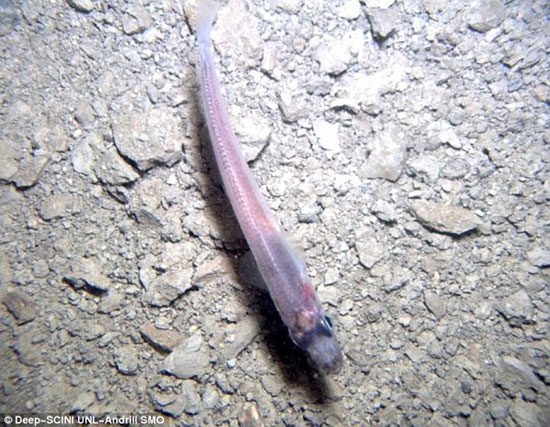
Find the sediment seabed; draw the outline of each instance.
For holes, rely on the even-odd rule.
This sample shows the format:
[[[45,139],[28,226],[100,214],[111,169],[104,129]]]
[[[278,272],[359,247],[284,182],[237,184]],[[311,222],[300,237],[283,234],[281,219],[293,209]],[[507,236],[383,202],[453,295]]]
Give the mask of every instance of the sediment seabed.
[[[304,2],[299,0],[228,2],[221,7],[213,30],[216,64],[233,124],[253,173],[283,229],[296,238],[324,306],[331,313],[346,356],[340,376],[320,376],[290,341],[267,296],[238,276],[240,262],[247,250],[212,162],[197,96],[193,1],[140,2],[77,2],[4,1],[0,1],[0,360],[0,413],[159,414],[182,425],[314,425],[379,424],[543,426],[548,416],[547,310],[550,255],[548,239],[548,70],[545,2],[375,1]]]

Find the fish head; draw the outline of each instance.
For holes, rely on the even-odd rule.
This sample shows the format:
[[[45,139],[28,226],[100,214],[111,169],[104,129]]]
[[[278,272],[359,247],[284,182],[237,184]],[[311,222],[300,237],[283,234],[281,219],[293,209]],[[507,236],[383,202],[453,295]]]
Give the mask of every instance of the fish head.
[[[309,330],[305,332],[302,331],[290,330],[290,337],[296,345],[306,352],[315,365],[322,371],[335,374],[340,371],[343,363],[343,358],[341,349],[337,339],[334,334],[332,322],[329,316],[324,313],[320,313],[313,327]]]

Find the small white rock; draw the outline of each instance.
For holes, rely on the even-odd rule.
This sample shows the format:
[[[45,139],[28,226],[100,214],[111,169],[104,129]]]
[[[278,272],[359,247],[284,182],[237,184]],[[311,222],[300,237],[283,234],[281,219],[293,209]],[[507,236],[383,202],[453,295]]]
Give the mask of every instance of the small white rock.
[[[324,120],[319,120],[313,123],[314,132],[320,145],[324,150],[335,153],[340,151],[340,145],[338,135],[338,124],[333,124],[329,123]]]
[[[340,17],[351,20],[357,19],[361,13],[361,6],[359,1],[355,0],[347,0],[344,4],[339,7],[337,12]]]

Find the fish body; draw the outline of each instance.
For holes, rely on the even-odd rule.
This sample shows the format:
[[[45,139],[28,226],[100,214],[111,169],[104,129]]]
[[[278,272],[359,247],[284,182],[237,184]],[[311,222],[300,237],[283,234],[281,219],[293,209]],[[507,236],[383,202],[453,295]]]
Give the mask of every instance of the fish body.
[[[220,85],[215,70],[210,39],[210,31],[216,8],[210,0],[199,0],[197,8],[197,35],[199,59],[198,73],[200,82],[202,106],[209,132],[214,154],[226,193],[272,299],[295,344],[306,351],[315,364],[322,370],[335,373],[342,368],[342,355],[340,347],[333,330],[331,321],[322,308],[314,288],[307,277],[305,264],[288,243],[273,216],[242,154],[236,137],[230,125],[228,114],[221,94]]]

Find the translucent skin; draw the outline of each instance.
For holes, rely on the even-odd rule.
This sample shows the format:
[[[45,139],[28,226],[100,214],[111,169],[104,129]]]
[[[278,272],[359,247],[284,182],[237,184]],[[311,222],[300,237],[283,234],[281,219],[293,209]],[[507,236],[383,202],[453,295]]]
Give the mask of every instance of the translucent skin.
[[[291,248],[281,232],[268,207],[241,153],[237,140],[231,127],[220,89],[220,85],[215,71],[210,42],[210,29],[215,10],[210,1],[198,1],[197,20],[197,34],[199,57],[199,74],[203,112],[207,123],[215,157],[227,195],[262,276],[266,283],[271,297],[283,321],[289,329],[290,336],[297,346],[306,351],[315,364],[321,369],[333,373],[338,372],[342,365],[342,355],[340,347],[332,329],[332,325],[321,306],[315,291],[307,278],[304,263]]]

